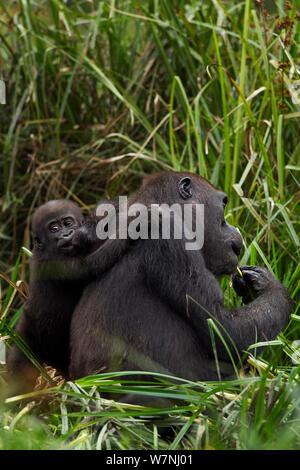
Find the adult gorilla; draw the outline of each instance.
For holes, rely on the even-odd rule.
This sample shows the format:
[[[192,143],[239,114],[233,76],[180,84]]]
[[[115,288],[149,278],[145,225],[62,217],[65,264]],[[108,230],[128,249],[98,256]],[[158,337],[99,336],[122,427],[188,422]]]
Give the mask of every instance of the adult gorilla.
[[[290,309],[290,302],[288,292],[271,273],[264,268],[252,267],[242,267],[243,278],[234,277],[234,289],[249,303],[239,308],[226,309],[217,277],[235,273],[242,244],[240,234],[224,220],[224,213],[227,197],[223,192],[218,191],[207,181],[201,177],[190,173],[163,172],[147,178],[139,191],[131,199],[130,204],[141,203],[149,207],[154,204],[204,204],[205,221],[203,249],[190,251],[185,249],[186,239],[141,239],[128,244],[125,251],[120,250],[118,262],[86,287],[74,313],[71,325],[71,352],[70,375],[73,379],[100,371],[139,370],[162,372],[193,380],[216,380],[218,376],[212,340],[207,320],[212,318],[235,358],[255,342],[274,339],[287,323]],[[214,337],[218,359],[228,364],[230,360],[228,351],[216,333]],[[231,368],[221,367],[223,376],[231,373]],[[117,246],[122,243],[124,248],[124,240],[109,240]],[[250,301],[249,288],[255,293],[255,299]],[[106,243],[101,247],[102,252],[111,245]]]

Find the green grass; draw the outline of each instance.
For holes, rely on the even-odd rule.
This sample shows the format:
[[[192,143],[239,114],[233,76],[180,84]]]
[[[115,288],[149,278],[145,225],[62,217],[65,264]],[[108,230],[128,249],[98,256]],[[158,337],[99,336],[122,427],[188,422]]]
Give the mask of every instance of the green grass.
[[[0,105],[0,268],[1,290],[0,336],[13,336],[13,327],[23,308],[26,283],[29,279],[29,252],[20,247],[30,248],[29,222],[34,209],[46,200],[62,197],[74,199],[85,209],[91,209],[101,197],[132,193],[146,174],[167,168],[191,171],[202,175],[229,194],[228,221],[239,228],[244,240],[241,264],[266,265],[285,284],[294,300],[292,317],[285,331],[267,347],[260,358],[249,357],[251,371],[231,382],[193,384],[183,381],[178,388],[163,378],[160,386],[143,385],[142,392],[182,398],[179,406],[168,410],[135,409],[103,400],[100,394],[105,391],[125,393],[130,384],[116,385],[127,376],[110,375],[87,378],[41,394],[4,404],[0,417],[0,449],[40,448],[163,449],[300,449],[299,392],[300,356],[293,341],[300,339],[299,286],[299,239],[300,103],[292,99],[291,84],[299,79],[300,4],[295,0],[288,9],[283,0],[265,2],[269,17],[253,1],[237,2],[221,0],[217,2],[150,0],[72,2],[23,0],[16,2],[0,1],[1,72],[7,88],[6,105]],[[223,279],[225,302],[239,304],[227,280]],[[161,430],[171,423],[174,432],[166,436]],[[0,371],[0,385],[5,386],[4,370]],[[218,334],[214,324],[210,324],[212,334]]]

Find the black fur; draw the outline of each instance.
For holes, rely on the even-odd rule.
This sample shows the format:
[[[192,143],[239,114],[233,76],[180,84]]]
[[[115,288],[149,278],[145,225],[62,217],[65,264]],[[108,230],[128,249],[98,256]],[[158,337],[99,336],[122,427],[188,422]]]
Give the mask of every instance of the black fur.
[[[69,334],[71,317],[76,304],[80,298],[84,285],[83,280],[72,279],[74,275],[70,273],[70,280],[60,280],[60,266],[68,266],[68,262],[89,251],[90,245],[73,246],[72,242],[75,232],[82,224],[84,220],[80,209],[75,203],[65,200],[53,200],[39,207],[33,215],[32,224],[34,239],[33,257],[31,263],[31,275],[29,293],[22,316],[17,324],[16,331],[25,341],[40,362],[45,362],[59,370],[63,375],[67,376],[69,361]],[[13,379],[23,382],[23,390],[30,389],[35,381],[38,371],[15,344],[8,356],[8,370]]]
[[[109,269],[99,269],[97,279],[91,282],[85,289],[74,313],[71,325],[71,352],[70,375],[73,379],[99,371],[142,370],[163,372],[194,380],[214,380],[219,378],[207,319],[212,318],[226,341],[231,352],[235,358],[255,342],[274,339],[287,323],[291,304],[287,291],[273,275],[263,268],[244,267],[243,289],[238,281],[233,283],[238,293],[247,297],[248,304],[239,308],[226,309],[217,277],[235,272],[238,262],[238,255],[242,247],[242,239],[236,229],[226,223],[223,212],[228,198],[223,192],[218,191],[203,178],[189,173],[162,172],[146,179],[140,190],[131,199],[131,203],[142,203],[150,207],[151,203],[183,204],[190,203],[203,203],[205,208],[205,239],[203,249],[196,251],[187,251],[184,246],[185,240],[139,240],[133,243],[127,243],[123,240],[110,240],[85,261],[87,270],[94,274],[104,258],[113,255],[114,261]],[[215,334],[218,359],[224,363],[221,367],[221,374],[224,378],[232,373],[228,352],[219,337]],[[250,301],[247,295],[247,285],[257,297]]]
[[[80,209],[75,203],[65,200],[53,200],[39,207],[34,214],[32,220],[32,228],[34,239],[33,257],[31,263],[31,270],[29,292],[29,296],[26,302],[23,314],[16,326],[16,331],[26,343],[40,363],[44,362],[58,370],[64,377],[68,378],[69,360],[70,327],[71,317],[85,285],[104,270],[109,268],[120,257],[128,242],[125,240],[117,245],[111,245],[112,240],[107,240],[105,252],[100,250],[104,240],[99,240],[96,234],[96,226],[100,219],[94,212],[84,220]],[[13,345],[8,355],[8,369],[10,386],[15,392],[31,390],[39,371],[17,346]],[[103,199],[98,205],[109,202]]]

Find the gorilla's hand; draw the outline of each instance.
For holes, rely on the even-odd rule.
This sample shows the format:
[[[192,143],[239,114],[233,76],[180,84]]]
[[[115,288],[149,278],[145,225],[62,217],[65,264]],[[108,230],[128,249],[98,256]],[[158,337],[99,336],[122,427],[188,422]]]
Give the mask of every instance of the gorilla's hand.
[[[234,289],[238,295],[242,297],[243,303],[245,304],[249,303],[252,299],[250,291],[243,277],[242,277],[238,274],[234,274],[232,278],[232,284]]]
[[[265,268],[254,266],[245,266],[240,268],[243,276],[242,277],[238,274],[234,274],[232,281],[233,287],[237,293],[237,294],[241,296],[244,303],[246,304],[253,300],[258,296],[267,291],[276,287],[281,286],[278,280]]]
[[[72,241],[72,245],[83,254],[85,254],[89,252],[93,247],[96,241],[97,241],[95,224],[89,223],[85,223],[85,224],[78,228],[75,232]]]

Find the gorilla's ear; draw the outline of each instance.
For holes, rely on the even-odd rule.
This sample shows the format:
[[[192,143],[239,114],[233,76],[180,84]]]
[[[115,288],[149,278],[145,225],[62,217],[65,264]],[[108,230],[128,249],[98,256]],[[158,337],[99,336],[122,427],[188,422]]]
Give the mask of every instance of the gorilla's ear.
[[[187,199],[191,197],[192,197],[192,193],[191,180],[189,177],[184,177],[181,179],[180,180],[178,185],[179,189],[179,193],[182,198],[186,200]]]

